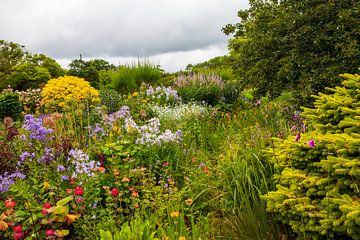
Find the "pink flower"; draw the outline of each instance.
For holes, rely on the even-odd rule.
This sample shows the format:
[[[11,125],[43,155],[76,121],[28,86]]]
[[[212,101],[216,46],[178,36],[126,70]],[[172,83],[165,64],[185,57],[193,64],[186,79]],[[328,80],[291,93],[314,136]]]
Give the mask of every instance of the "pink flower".
[[[18,232],[14,234],[14,238],[17,239],[21,239],[24,235],[22,232]]]
[[[50,213],[46,210],[42,210],[41,213],[45,215],[49,214]]]
[[[76,196],[77,195],[82,195],[84,191],[84,189],[83,188],[78,186],[79,187],[76,187],[74,192]]]
[[[295,140],[295,142],[298,142],[299,141],[301,136],[299,135],[301,134],[297,134]]]
[[[47,209],[51,208],[52,204],[51,206],[51,203],[47,202],[48,203],[44,203],[43,208],[45,209]]]
[[[311,147],[311,148],[315,148],[315,144],[314,139],[311,139],[311,140],[307,142],[307,145]]]
[[[46,236],[50,236],[54,235],[54,230],[53,229],[49,229],[45,231]]]

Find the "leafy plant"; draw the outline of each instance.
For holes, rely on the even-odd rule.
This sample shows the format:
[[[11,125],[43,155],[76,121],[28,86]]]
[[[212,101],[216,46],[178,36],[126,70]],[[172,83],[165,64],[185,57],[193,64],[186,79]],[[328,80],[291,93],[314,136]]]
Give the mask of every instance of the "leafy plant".
[[[292,230],[298,234],[299,239],[306,239],[310,237],[319,239],[336,238],[352,238],[357,240],[360,236],[359,219],[360,215],[359,208],[360,193],[359,188],[360,177],[359,170],[360,164],[358,156],[360,155],[359,149],[359,101],[360,75],[343,74],[343,86],[329,89],[334,94],[325,94],[321,93],[316,97],[314,109],[305,108],[303,114],[309,131],[296,137],[290,136],[285,141],[277,141],[275,147],[269,150],[269,155],[278,172],[273,176],[278,190],[269,192],[265,197],[267,201],[267,210],[278,215],[278,217],[282,222],[291,226]]]

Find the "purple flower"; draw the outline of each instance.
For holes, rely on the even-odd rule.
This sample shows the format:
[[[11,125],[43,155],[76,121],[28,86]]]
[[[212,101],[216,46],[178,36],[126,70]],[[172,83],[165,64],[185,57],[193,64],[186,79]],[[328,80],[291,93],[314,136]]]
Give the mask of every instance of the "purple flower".
[[[62,165],[58,165],[57,167],[57,171],[60,172],[64,171],[67,169]]]
[[[61,177],[61,181],[68,181],[69,180],[69,176],[64,175],[62,176]]]
[[[300,139],[300,134],[297,134],[295,140],[295,142],[298,142]]]
[[[315,148],[315,144],[314,139],[311,139],[311,140],[307,142],[307,145],[311,147],[311,148]]]

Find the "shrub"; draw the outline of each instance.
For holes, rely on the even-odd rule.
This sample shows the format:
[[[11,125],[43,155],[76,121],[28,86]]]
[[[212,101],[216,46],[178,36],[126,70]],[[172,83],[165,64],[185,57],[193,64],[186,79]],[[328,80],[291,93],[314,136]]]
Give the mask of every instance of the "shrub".
[[[329,89],[334,94],[319,94],[316,98],[314,109],[305,108],[303,114],[306,118],[306,124],[314,129],[296,137],[291,136],[270,150],[271,158],[279,172],[274,178],[278,190],[268,193],[265,197],[267,201],[267,211],[277,213],[282,222],[290,225],[300,238],[307,239],[311,238],[322,239],[330,238],[341,239],[349,238],[360,239],[360,193],[359,189],[360,177],[360,120],[360,107],[359,103],[360,75],[344,74],[343,86]]]
[[[103,88],[98,92],[100,93],[101,103],[104,106],[106,106],[106,109],[108,113],[112,113],[118,111],[121,107],[121,103],[122,103],[121,99],[122,99],[120,94],[114,90]]]
[[[214,106],[221,100],[222,92],[224,84],[221,78],[214,74],[208,75],[198,74],[194,74],[188,76],[182,75],[177,78],[174,84],[178,88],[178,92],[183,101],[188,102],[192,101],[201,102],[205,102],[209,104]]]
[[[113,71],[110,75],[102,74],[103,79],[100,79],[100,82],[108,82],[109,77],[111,81],[109,86],[119,92],[126,93],[131,91],[135,91],[142,83],[153,84],[157,83],[162,77],[162,73],[160,69],[153,65],[147,62],[138,62],[140,63],[126,66],[120,66],[117,70]]]
[[[5,117],[11,117],[14,119],[18,119],[20,116],[22,111],[22,107],[20,101],[19,102],[19,97],[16,93],[10,92],[5,92],[7,91],[0,93],[0,119],[2,119]]]
[[[100,102],[99,93],[97,90],[90,86],[89,82],[88,82],[81,78],[70,76],[66,76],[64,77],[60,77],[56,79],[52,79],[47,82],[43,89],[42,94],[42,105],[49,108],[62,109],[68,101],[74,101],[77,103],[86,102],[87,100],[90,104],[94,104]]]

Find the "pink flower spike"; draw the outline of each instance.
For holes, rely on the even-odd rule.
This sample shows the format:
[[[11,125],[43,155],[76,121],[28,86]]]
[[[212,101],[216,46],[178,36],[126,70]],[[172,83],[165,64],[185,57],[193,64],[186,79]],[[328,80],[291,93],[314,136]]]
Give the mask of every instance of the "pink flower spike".
[[[307,145],[313,148],[315,148],[315,144],[314,139],[311,139],[311,140],[307,142]]]
[[[297,134],[295,140],[295,142],[298,142],[299,141],[301,136],[299,135],[301,134]]]

